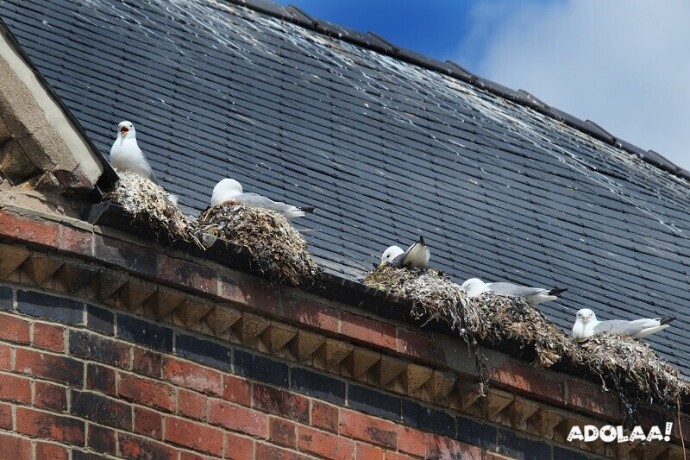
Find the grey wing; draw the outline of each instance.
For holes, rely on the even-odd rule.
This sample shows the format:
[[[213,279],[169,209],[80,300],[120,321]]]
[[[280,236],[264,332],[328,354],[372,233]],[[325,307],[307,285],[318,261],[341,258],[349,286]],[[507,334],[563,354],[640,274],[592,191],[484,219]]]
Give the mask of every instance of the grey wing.
[[[396,267],[400,267],[402,264],[404,256],[406,255],[409,250],[408,248],[408,251],[404,252],[405,253],[400,254],[389,261],[389,265]]]
[[[288,205],[282,202],[276,202],[264,196],[254,193],[243,193],[237,197],[239,201],[244,202],[247,206],[269,209],[281,213],[285,213],[296,209],[294,206]]]
[[[612,320],[602,321],[594,327],[594,332],[597,333],[611,332],[616,334],[627,335],[634,335],[647,328],[654,327],[659,325],[659,321],[648,318],[631,321],[621,320]]]
[[[492,283],[487,283],[487,285],[495,294],[509,296],[527,297],[547,292],[547,290],[543,288],[537,288],[518,285],[506,282],[496,282]]]

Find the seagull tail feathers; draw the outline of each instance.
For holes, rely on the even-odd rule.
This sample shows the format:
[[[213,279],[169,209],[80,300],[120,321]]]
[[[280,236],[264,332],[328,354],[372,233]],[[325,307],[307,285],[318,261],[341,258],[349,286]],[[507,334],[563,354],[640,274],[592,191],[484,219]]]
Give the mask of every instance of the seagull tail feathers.
[[[676,319],[676,317],[672,316],[667,316],[669,317],[665,317],[661,318],[659,324],[661,325],[665,325],[670,323]]]
[[[314,213],[316,209],[315,207],[311,206],[308,206],[304,207],[299,207],[298,209],[304,213]]]
[[[567,288],[553,288],[547,293],[550,295],[557,296],[564,292],[568,290]]]

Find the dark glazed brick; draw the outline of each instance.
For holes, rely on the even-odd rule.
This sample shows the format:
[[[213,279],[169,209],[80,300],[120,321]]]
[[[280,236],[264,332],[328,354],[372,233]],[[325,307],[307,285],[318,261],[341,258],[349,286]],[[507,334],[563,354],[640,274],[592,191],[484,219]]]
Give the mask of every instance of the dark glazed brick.
[[[227,346],[212,341],[200,339],[192,336],[178,334],[175,343],[177,354],[188,359],[227,371],[231,370],[231,348]]]
[[[58,297],[38,292],[18,290],[17,293],[17,300],[18,310],[22,313],[33,316],[55,320],[55,321],[70,324],[83,324],[83,303],[70,299]]]
[[[468,444],[474,445],[491,450],[495,450],[496,446],[497,432],[497,428],[489,424],[480,422],[469,418],[459,416],[456,418],[457,422],[457,439]]]
[[[125,430],[131,430],[132,426],[131,411],[131,407],[128,405],[97,394],[72,390],[72,396],[71,413],[97,423]]]
[[[592,458],[584,453],[573,450],[563,448],[558,446],[554,446],[553,458],[559,460],[588,460]]]
[[[107,367],[91,363],[87,364],[87,372],[86,385],[87,389],[96,390],[103,393],[114,395],[115,393],[115,387],[116,379],[115,370]]]
[[[152,251],[146,248],[99,235],[95,235],[95,257],[106,263],[117,265],[124,268],[148,275],[153,276],[157,275],[157,269],[156,254]]]
[[[87,445],[98,452],[114,455],[116,454],[116,433],[113,429],[98,426],[93,424],[88,424]]]
[[[140,345],[144,345],[158,350],[172,352],[172,343],[173,331],[168,328],[159,326],[155,324],[130,316],[118,314],[118,323],[117,334],[120,338],[134,342]]]
[[[5,286],[0,286],[0,309],[5,310],[13,310],[13,292],[12,288]]]
[[[76,450],[72,450],[72,460],[108,460],[108,457],[91,452],[87,452]]]
[[[348,406],[359,411],[394,421],[400,421],[401,417],[401,398],[386,394],[363,386],[350,384],[348,392]]]
[[[402,419],[404,423],[410,426],[433,432],[444,436],[453,437],[456,435],[456,422],[454,417],[447,413],[442,411],[426,407],[406,399],[402,399]]]
[[[530,439],[518,436],[511,432],[504,430],[498,430],[498,452],[520,460],[539,460],[551,458],[551,446],[545,442]]]
[[[114,313],[108,310],[91,305],[87,305],[87,326],[88,328],[106,335],[114,335]]]
[[[346,385],[343,381],[321,374],[301,368],[292,368],[291,372],[292,376],[291,383],[291,387],[298,392],[311,396],[336,404],[343,405],[345,400],[345,395]]]
[[[112,364],[120,367],[124,367],[128,364],[130,345],[114,340],[105,338],[89,332],[71,330],[69,337],[69,352],[72,356]]]
[[[281,363],[268,358],[250,353],[240,350],[235,350],[234,357],[235,373],[242,376],[254,379],[277,386],[288,387],[288,368],[287,364]]]

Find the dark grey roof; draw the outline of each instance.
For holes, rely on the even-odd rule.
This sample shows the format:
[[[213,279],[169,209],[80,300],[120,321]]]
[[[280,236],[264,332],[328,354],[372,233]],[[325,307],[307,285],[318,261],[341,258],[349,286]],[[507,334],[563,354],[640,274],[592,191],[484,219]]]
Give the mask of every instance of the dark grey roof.
[[[128,118],[138,126],[138,138],[163,184],[198,212],[207,206],[213,185],[225,175],[239,179],[246,189],[296,204],[317,206],[317,212],[297,222],[312,231],[305,233],[313,253],[324,267],[349,279],[359,279],[389,244],[408,245],[423,234],[432,248],[432,263],[461,281],[474,275],[489,280],[505,279],[535,285],[569,287],[562,301],[539,306],[558,324],[569,330],[577,308],[592,307],[601,319],[674,314],[680,318],[673,327],[650,338],[656,349],[689,376],[690,332],[684,316],[688,302],[690,188],[679,169],[653,152],[644,152],[597,127],[546,106],[527,93],[508,90],[451,65],[399,50],[372,34],[362,35],[269,3],[254,1],[251,8],[218,1],[0,0],[1,18],[103,154],[108,153],[118,121]],[[275,15],[302,22],[296,25]]]

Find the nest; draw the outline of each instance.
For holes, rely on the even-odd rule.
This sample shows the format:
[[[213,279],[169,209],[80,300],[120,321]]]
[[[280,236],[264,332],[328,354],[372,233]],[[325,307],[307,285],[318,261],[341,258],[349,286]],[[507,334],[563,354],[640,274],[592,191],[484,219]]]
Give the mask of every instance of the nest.
[[[183,240],[204,248],[194,233],[194,221],[178,210],[174,198],[161,187],[148,179],[129,172],[118,172],[119,180],[115,189],[107,194],[106,197],[117,203],[137,221],[143,224],[154,232],[160,240],[161,236],[170,241]]]
[[[650,398],[659,403],[669,405],[677,403],[679,397],[690,394],[690,386],[676,369],[658,357],[648,345],[630,338],[611,335],[600,335],[578,342],[569,337],[539,311],[519,298],[496,296],[489,293],[471,299],[467,297],[462,287],[451,281],[447,275],[433,269],[415,270],[396,268],[386,264],[376,268],[365,277],[364,284],[370,287],[386,291],[395,298],[410,301],[412,316],[418,319],[435,319],[447,324],[470,344],[508,345],[515,349],[534,349],[536,366],[549,367],[558,364],[587,372],[590,376],[599,378],[605,389],[612,389],[627,407],[631,409],[630,400],[649,402]]]
[[[200,215],[195,224],[201,238],[206,233],[244,247],[249,251],[254,268],[276,281],[286,281],[296,286],[314,278],[318,270],[307,249],[307,243],[284,216],[271,210],[249,207],[239,203],[227,202],[221,205],[209,208]]]

